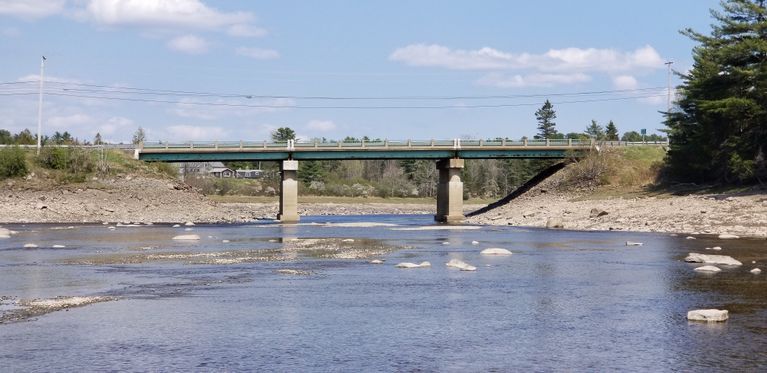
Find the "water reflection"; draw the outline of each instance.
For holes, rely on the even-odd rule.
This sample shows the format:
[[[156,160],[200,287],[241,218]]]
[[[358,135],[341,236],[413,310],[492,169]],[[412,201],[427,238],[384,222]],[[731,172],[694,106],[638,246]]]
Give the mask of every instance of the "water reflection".
[[[750,275],[751,261],[767,262],[763,241],[686,240],[666,235],[600,232],[577,232],[488,227],[477,230],[396,230],[386,225],[356,226],[359,221],[390,224],[413,228],[431,224],[431,217],[327,217],[297,225],[266,224],[192,227],[202,240],[192,243],[173,242],[172,237],[185,229],[167,226],[106,228],[102,226],[80,226],[66,230],[49,230],[45,225],[13,227],[23,233],[0,243],[0,295],[15,298],[97,295],[118,296],[119,300],[48,314],[26,322],[0,325],[3,338],[0,363],[16,370],[216,370],[319,371],[422,370],[428,371],[589,370],[760,370],[767,361],[767,277]],[[725,248],[722,253],[742,260],[746,265],[704,277],[680,260],[688,253],[716,244]],[[306,254],[307,241],[376,252],[387,264],[374,266],[363,260]],[[684,317],[689,308],[729,308],[731,320],[722,324],[688,323]],[[68,250],[22,249],[24,242],[66,243]],[[259,261],[208,261],[188,259],[190,254],[223,259],[252,258],[267,253],[275,255]],[[499,246],[515,252],[511,257],[482,257],[480,249]],[[462,272],[444,265],[453,257],[477,266],[477,272]],[[400,261],[431,261],[432,268],[407,270],[393,268]],[[145,258],[149,254],[164,260],[82,262],[82,258]],[[310,275],[290,275],[280,269],[308,271]],[[625,240],[645,242],[642,247],[625,247]]]

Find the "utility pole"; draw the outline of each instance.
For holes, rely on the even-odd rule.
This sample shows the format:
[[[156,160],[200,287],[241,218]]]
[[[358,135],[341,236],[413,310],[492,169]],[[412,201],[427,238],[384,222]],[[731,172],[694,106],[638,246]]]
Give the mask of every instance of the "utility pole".
[[[671,65],[675,62],[671,61],[665,62],[667,66],[667,115],[670,115],[671,109],[671,78],[672,74]]]
[[[43,56],[41,58],[40,74],[39,85],[39,91],[38,114],[38,120],[37,143],[37,155],[39,155],[41,150],[41,137],[42,115],[43,94],[44,74],[44,70],[46,58],[47,57]]]

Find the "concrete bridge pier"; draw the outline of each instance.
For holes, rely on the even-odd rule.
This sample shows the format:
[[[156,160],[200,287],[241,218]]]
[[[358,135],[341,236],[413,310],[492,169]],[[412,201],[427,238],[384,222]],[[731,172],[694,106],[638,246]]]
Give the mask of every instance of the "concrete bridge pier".
[[[298,182],[297,177],[298,165],[298,161],[294,160],[283,160],[281,166],[281,177],[280,200],[280,204],[279,213],[277,217],[282,223],[295,223],[299,221],[299,216],[297,212]]]
[[[437,189],[437,213],[435,216],[435,221],[450,223],[460,223],[464,220],[463,209],[463,183],[460,177],[461,171],[464,167],[464,159],[453,158],[440,160],[436,164],[439,174],[439,179]]]

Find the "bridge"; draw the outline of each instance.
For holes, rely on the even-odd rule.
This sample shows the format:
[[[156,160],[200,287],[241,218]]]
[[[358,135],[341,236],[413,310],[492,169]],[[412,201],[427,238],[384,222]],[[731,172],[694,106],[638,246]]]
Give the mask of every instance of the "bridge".
[[[318,141],[251,142],[247,141],[231,142],[187,142],[183,143],[151,142],[140,144],[134,151],[134,157],[138,160],[164,162],[236,161],[281,161],[281,178],[279,220],[286,223],[299,221],[297,209],[298,183],[297,179],[298,161],[305,160],[426,159],[435,160],[439,175],[437,194],[437,213],[434,220],[450,223],[460,223],[463,219],[463,184],[460,177],[466,159],[552,159],[582,156],[593,149],[599,149],[599,145],[618,146],[636,145],[637,144],[617,141],[597,144],[594,140],[557,139],[533,140],[470,140],[455,139],[417,141],[413,140],[391,141],[322,142]]]

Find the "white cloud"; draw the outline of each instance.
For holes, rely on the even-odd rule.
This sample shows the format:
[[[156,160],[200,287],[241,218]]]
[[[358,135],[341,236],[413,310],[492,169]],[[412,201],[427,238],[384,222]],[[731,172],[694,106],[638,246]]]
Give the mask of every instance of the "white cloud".
[[[312,131],[323,132],[327,132],[335,130],[337,127],[333,121],[325,120],[312,120],[307,123],[307,129]]]
[[[162,28],[217,29],[246,24],[255,18],[251,12],[221,12],[204,4],[198,0],[90,0],[80,16],[84,18],[100,24],[112,26],[145,26]]]
[[[208,43],[206,40],[194,35],[183,35],[170,40],[167,45],[171,49],[180,52],[190,54],[202,54],[208,52]]]
[[[66,130],[70,130],[77,127],[94,123],[94,119],[90,115],[81,113],[62,116],[53,116],[45,120],[45,127],[50,128]]]
[[[76,79],[70,78],[66,78],[48,75],[46,73],[45,77],[45,82],[69,83],[81,83],[81,81]],[[37,74],[28,74],[17,79],[18,82],[26,82],[39,81],[41,75]]]
[[[225,139],[228,135],[228,131],[221,127],[213,126],[178,125],[173,125],[165,128],[164,130],[158,131],[160,135],[166,136],[167,138],[161,140],[188,141],[192,140],[196,141],[201,140],[220,140]]]
[[[613,49],[577,48],[552,49],[543,54],[521,53],[517,54],[500,51],[492,48],[486,47],[476,50],[454,50],[441,45],[414,44],[397,49],[389,55],[390,60],[404,63],[413,66],[436,67],[458,70],[498,70],[527,69],[545,72],[612,72],[629,71],[637,69],[658,69],[663,67],[663,60],[654,48],[649,45],[626,52]]]
[[[236,24],[228,27],[227,33],[232,36],[241,37],[262,37],[267,34],[267,30],[261,28],[246,24]]]
[[[0,35],[4,37],[11,38],[15,38],[20,36],[22,32],[18,29],[13,27],[6,27],[8,28],[4,28],[0,31]]]
[[[34,19],[41,18],[60,13],[64,10],[66,0],[0,0],[0,15],[6,15],[26,19]]]
[[[535,87],[548,87],[561,84],[573,84],[591,81],[591,76],[582,73],[562,74],[549,74],[509,75],[501,73],[490,73],[477,80],[476,83],[480,85],[504,88]]]
[[[112,136],[116,134],[124,135],[132,133],[127,129],[135,127],[134,121],[130,119],[123,117],[111,117],[97,127],[97,131],[103,136]]]
[[[637,79],[630,75],[621,75],[613,77],[612,81],[615,88],[621,90],[629,90],[638,88],[638,83]]]
[[[246,47],[240,47],[236,49],[236,54],[239,55],[248,57],[259,60],[265,60],[276,59],[280,57],[280,55],[278,51],[270,49],[265,49]]]

